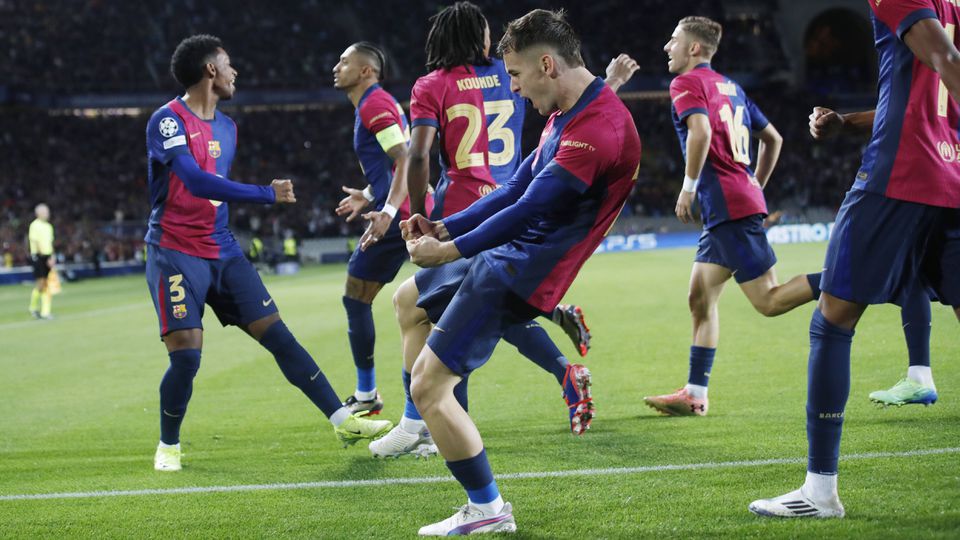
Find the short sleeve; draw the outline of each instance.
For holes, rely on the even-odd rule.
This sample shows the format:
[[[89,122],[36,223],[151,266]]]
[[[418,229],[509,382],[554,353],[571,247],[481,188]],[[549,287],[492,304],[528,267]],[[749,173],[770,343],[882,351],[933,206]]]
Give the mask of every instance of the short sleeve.
[[[406,144],[406,138],[400,126],[402,125],[401,112],[399,105],[384,96],[378,96],[374,95],[367,99],[360,108],[359,112],[362,124],[370,132],[375,135],[378,142],[385,152],[398,144]]]
[[[898,38],[902,40],[905,33],[918,21],[928,18],[938,19],[932,0],[888,0],[881,2],[869,2],[876,18],[891,30],[895,32]]]
[[[168,165],[176,155],[190,154],[186,136],[186,130],[180,118],[169,109],[163,108],[153,114],[147,125],[146,136],[149,158]]]
[[[760,109],[749,97],[744,97],[745,105],[749,116],[750,126],[750,131],[755,133],[763,130],[769,125],[769,121]]]
[[[382,96],[373,95],[365,101],[359,112],[364,127],[372,133],[376,133],[385,129],[393,125],[401,124],[398,107],[392,100],[386,99]]]
[[[553,175],[564,180],[581,194],[592,186],[595,180],[603,175],[606,169],[620,151],[620,145],[614,130],[600,122],[595,120],[572,123],[566,127],[561,135],[554,158],[546,166]]]
[[[422,77],[416,81],[411,93],[410,108],[411,126],[416,127],[422,125],[426,125],[439,129],[441,115],[440,106],[430,78],[426,77]]]
[[[678,76],[670,83],[670,95],[673,106],[679,119],[683,119],[692,114],[699,113],[709,116],[708,105],[702,86],[696,78],[688,76]]]

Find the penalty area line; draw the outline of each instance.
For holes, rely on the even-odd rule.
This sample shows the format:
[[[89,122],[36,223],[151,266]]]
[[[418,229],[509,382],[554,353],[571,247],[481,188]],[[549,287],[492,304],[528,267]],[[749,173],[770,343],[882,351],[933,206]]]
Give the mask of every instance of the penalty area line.
[[[88,498],[191,494],[198,493],[221,493],[312,489],[333,489],[357,487],[429,484],[455,482],[453,476],[435,476],[431,477],[392,478],[378,479],[259,484],[126,490],[120,490],[0,495],[0,501],[42,500],[57,499],[84,499]],[[628,467],[581,469],[553,471],[508,473],[495,475],[497,480],[525,479],[539,479],[586,476],[608,476],[649,473],[653,472],[755,467],[784,464],[804,464],[807,458],[782,458],[738,461],[674,464]],[[877,452],[854,454],[840,457],[842,461],[917,457],[960,453],[960,447],[951,447],[895,452]]]

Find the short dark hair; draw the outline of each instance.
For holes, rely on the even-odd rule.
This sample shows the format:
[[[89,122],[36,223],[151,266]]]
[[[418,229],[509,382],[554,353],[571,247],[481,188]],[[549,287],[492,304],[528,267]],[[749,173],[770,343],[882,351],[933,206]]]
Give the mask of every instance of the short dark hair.
[[[552,11],[541,9],[536,9],[523,16],[508,23],[504,34],[498,45],[498,52],[502,55],[512,51],[518,53],[536,45],[545,45],[555,48],[560,57],[569,65],[573,67],[579,67],[584,65],[580,50],[580,39],[566,19],[566,14],[564,10]]]
[[[701,16],[689,16],[679,20],[679,26],[704,48],[704,56],[711,57],[715,54],[719,46],[722,34],[722,26],[717,22],[709,18]]]
[[[176,48],[171,58],[170,68],[172,76],[185,88],[189,88],[202,80],[205,66],[223,45],[220,39],[214,36],[205,34],[199,34],[183,39]]]
[[[386,79],[387,67],[385,54],[379,47],[370,42],[364,41],[360,41],[351,45],[354,49],[368,56],[372,61],[373,68],[378,74],[377,81],[382,81]]]
[[[463,65],[486,65],[490,63],[484,54],[484,30],[487,26],[487,22],[478,6],[468,1],[462,1],[447,7],[429,19],[432,24],[428,34],[425,49],[427,59],[426,68],[428,72],[441,68],[448,69]]]

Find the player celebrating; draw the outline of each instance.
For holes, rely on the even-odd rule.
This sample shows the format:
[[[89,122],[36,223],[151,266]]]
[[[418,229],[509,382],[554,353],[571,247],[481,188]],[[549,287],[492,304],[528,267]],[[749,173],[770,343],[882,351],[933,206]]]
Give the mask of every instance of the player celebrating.
[[[240,184],[227,178],[236,150],[236,124],[217,109],[218,101],[233,98],[237,73],[219,39],[208,35],[197,35],[181,41],[171,59],[171,73],[187,92],[155,111],[147,125],[148,179],[152,208],[145,240],[147,244],[147,283],[159,318],[161,338],[168,350],[170,365],[160,384],[161,435],[155,458],[155,470],[172,471],[181,470],[180,429],[192,391],[192,382],[200,364],[203,333],[201,321],[205,303],[210,305],[223,325],[237,325],[272,353],[285,377],[296,386],[329,418],[339,439],[347,444],[381,435],[393,425],[387,421],[370,421],[354,416],[343,405],[316,364],[279,317],[277,306],[228,228],[228,202],[293,203],[295,198],[290,180],[273,180],[270,186]]]
[[[441,170],[433,216],[437,219],[450,215],[468,206],[510,178],[520,162],[520,135],[525,109],[523,99],[511,92],[506,83],[508,76],[501,60],[489,57],[490,42],[489,27],[479,8],[468,2],[459,2],[434,15],[426,46],[428,75],[419,79],[412,92],[411,111],[413,122],[409,182],[412,209],[422,208],[429,174],[429,153],[432,142],[439,134]],[[398,426],[385,437],[369,445],[375,456],[390,456],[402,453],[435,451],[424,424],[409,394],[410,370],[429,333],[431,321],[437,321],[456,283],[446,281],[456,274],[449,269],[423,270],[400,286],[395,296],[404,349],[404,385],[407,397],[404,415]],[[554,375],[564,390],[573,432],[581,435],[589,426],[595,410],[589,393],[589,371],[580,364],[570,364],[537,322],[532,321],[509,329],[504,337],[523,354]],[[563,327],[583,356],[587,352],[590,336],[579,307],[564,305],[553,311],[552,319]],[[636,69],[636,64],[625,55],[614,60],[608,68],[612,85],[620,87]],[[466,384],[466,380],[456,389],[461,405],[466,407]]]
[[[52,293],[48,285],[48,278],[54,265],[53,254],[54,229],[49,221],[50,213],[49,208],[46,204],[40,203],[35,208],[35,219],[31,223],[28,230],[28,241],[30,254],[32,259],[33,273],[35,280],[35,286],[31,294],[29,309],[30,314],[37,319],[52,319],[51,311]]]
[[[763,516],[828,518],[845,516],[837,491],[838,462],[844,411],[850,388],[850,355],[855,326],[869,304],[901,302],[918,284],[931,287],[942,303],[960,306],[960,235],[955,234],[960,225],[960,170],[956,166],[957,123],[960,118],[960,56],[952,30],[960,21],[960,9],[953,2],[934,0],[902,0],[898,2],[869,2],[879,63],[879,97],[872,134],[855,181],[842,204],[828,246],[822,283],[823,294],[811,320],[806,417],[808,448],[807,476],[801,488],[776,498],[753,501],[749,510]]]
[[[509,24],[499,46],[514,90],[530,100],[539,113],[550,116],[536,151],[524,160],[513,179],[466,209],[440,221],[429,222],[418,214],[402,225],[413,261],[422,266],[435,266],[466,257],[474,257],[466,269],[460,264],[460,283],[414,366],[412,395],[452,473],[467,491],[468,501],[453,517],[420,529],[420,535],[452,535],[482,532],[508,532],[516,529],[511,507],[499,494],[477,429],[452,392],[461,379],[486,362],[507,328],[553,310],[583,264],[615,221],[636,180],[640,158],[640,140],[630,113],[610,88],[584,68],[579,49],[579,40],[561,13],[535,10]]]
[[[916,286],[908,294],[901,308],[901,319],[908,351],[908,367],[907,376],[889,389],[871,392],[869,396],[870,400],[883,406],[913,404],[929,405],[935,403],[938,397],[930,365],[930,348],[931,318],[930,299],[924,287]],[[875,111],[869,111],[840,114],[824,107],[815,107],[809,118],[810,132],[815,140],[825,140],[836,136],[842,132],[859,135],[870,135],[875,117]]]
[[[342,187],[347,194],[337,208],[337,213],[351,221],[372,202],[376,211],[365,215],[372,221],[350,259],[343,303],[347,313],[349,341],[357,372],[356,392],[344,403],[353,412],[378,415],[384,405],[376,389],[374,364],[375,329],[371,304],[385,283],[392,282],[408,255],[397,224],[410,215],[405,176],[409,127],[401,105],[378,84],[385,78],[385,56],[379,48],[368,42],[357,42],[346,49],[333,69],[335,87],[345,92],[355,107],[354,149],[369,185],[363,190]],[[425,205],[433,206],[429,195]]]
[[[733,277],[757,311],[766,316],[777,316],[818,297],[820,274],[800,275],[780,286],[775,269],[776,257],[766,238],[762,222],[767,212],[762,190],[776,165],[783,140],[774,127],[734,81],[712,70],[709,62],[717,50],[721,36],[721,25],[705,17],[686,17],[680,21],[664,49],[669,57],[669,71],[678,75],[670,84],[673,118],[686,162],[685,178],[676,207],[676,215],[684,224],[692,221],[691,207],[695,192],[698,197],[704,226],[690,279],[689,304],[693,325],[688,384],[674,393],[644,398],[645,403],[663,414],[705,416],[708,411],[707,385],[719,340],[718,300],[726,282]],[[750,170],[750,133],[760,140],[756,171]]]

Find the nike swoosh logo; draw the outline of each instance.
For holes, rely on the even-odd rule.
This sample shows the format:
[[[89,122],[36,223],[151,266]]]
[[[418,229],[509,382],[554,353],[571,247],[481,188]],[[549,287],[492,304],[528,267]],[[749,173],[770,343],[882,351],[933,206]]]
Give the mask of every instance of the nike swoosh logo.
[[[274,300],[271,298],[267,300],[263,300],[262,303],[263,306],[266,307],[273,303]]]
[[[196,132],[198,133],[192,133],[190,134],[190,138],[193,139],[201,135],[201,132]]]
[[[445,333],[445,330],[439,327],[440,326],[436,326],[435,325],[434,330],[439,332],[441,333]]]
[[[167,412],[167,411],[164,410],[162,411],[164,415],[174,418],[178,418],[182,416],[183,415],[175,415]]]
[[[312,376],[310,377],[310,381],[314,381],[321,373],[321,370],[318,369],[318,372]]]

